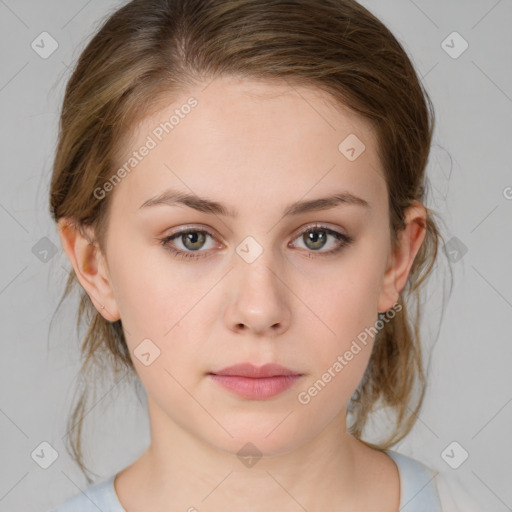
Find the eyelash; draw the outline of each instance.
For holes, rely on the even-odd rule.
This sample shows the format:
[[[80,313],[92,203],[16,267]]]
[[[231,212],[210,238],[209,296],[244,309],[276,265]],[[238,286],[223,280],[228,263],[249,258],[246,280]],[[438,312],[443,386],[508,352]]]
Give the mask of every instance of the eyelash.
[[[184,251],[176,249],[168,244],[173,240],[189,233],[204,233],[215,239],[215,236],[207,230],[194,228],[187,228],[164,238],[160,240],[162,246],[177,258],[185,259],[186,258],[192,258],[196,259],[204,257],[207,257],[206,251]],[[308,250],[309,253],[317,253],[323,256],[331,256],[338,253],[343,249],[350,245],[354,240],[352,237],[326,227],[321,225],[315,225],[309,227],[300,233],[295,239],[298,238],[308,232],[325,231],[328,235],[332,235],[338,240],[339,244],[337,247],[328,251],[318,251]]]

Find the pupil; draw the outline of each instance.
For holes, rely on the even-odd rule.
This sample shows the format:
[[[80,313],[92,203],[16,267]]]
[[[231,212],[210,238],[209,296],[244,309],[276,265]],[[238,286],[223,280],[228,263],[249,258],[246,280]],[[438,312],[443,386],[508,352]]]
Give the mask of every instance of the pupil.
[[[325,232],[320,230],[316,230],[318,231],[312,231],[307,234],[308,240],[307,238],[308,243],[310,240],[313,244],[313,248],[318,248],[322,247],[324,242],[325,242]]]
[[[185,239],[184,244],[187,248],[192,249],[199,249],[203,242],[202,238],[204,238],[204,235],[199,233],[200,232],[193,232],[185,234]],[[188,246],[192,243],[192,247]]]

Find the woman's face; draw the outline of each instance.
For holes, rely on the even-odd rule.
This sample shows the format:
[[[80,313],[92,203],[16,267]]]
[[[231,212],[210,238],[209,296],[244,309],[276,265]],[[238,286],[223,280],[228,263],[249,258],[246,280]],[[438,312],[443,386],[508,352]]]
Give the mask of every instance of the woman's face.
[[[126,164],[117,181],[95,192],[99,196],[113,193],[105,254],[108,271],[104,274],[111,293],[100,296],[109,320],[121,318],[132,358],[159,428],[178,426],[210,444],[234,452],[250,441],[264,454],[283,453],[314,438],[333,420],[345,425],[346,407],[367,366],[373,343],[370,329],[375,326],[378,313],[393,307],[407,276],[407,263],[391,269],[389,218],[386,186],[378,157],[375,135],[368,122],[344,109],[334,109],[317,90],[268,83],[224,78],[169,99],[169,106],[137,126],[116,169]],[[262,396],[244,379],[224,378],[247,389],[248,396],[227,388],[209,374],[245,361],[257,366],[275,362],[302,376],[289,379],[291,386],[274,395],[268,390],[286,379],[261,380]],[[331,200],[348,194],[360,199],[352,201]],[[173,203],[173,194],[189,198]],[[185,229],[193,232],[180,236]]]

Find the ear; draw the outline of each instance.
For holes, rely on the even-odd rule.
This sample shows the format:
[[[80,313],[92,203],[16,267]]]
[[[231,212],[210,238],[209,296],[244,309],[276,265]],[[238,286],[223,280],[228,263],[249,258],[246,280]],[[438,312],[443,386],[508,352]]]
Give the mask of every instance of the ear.
[[[378,312],[383,313],[389,309],[398,301],[400,293],[405,286],[414,260],[422,244],[426,234],[426,225],[427,215],[425,207],[420,203],[416,202],[406,210],[404,217],[405,227],[398,234],[398,241],[395,249],[390,255],[388,259],[388,266],[385,273],[381,287],[378,303]]]
[[[107,266],[106,261],[95,240],[93,230],[87,226],[79,225],[70,218],[63,218],[58,221],[58,230],[61,243],[74,269],[77,278],[99,312],[106,320],[113,322],[120,319],[119,309],[114,297]]]

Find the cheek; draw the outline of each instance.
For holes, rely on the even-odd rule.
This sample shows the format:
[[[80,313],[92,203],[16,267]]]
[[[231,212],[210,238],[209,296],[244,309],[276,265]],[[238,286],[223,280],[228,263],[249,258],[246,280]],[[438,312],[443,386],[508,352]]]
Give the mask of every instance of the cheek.
[[[314,293],[309,292],[308,304],[322,321],[319,327],[324,333],[322,337],[331,345],[339,348],[344,346],[375,323],[378,317],[378,310],[377,306],[382,278],[380,264],[375,256],[361,252],[352,254],[350,259],[345,260],[339,268],[324,276],[321,280],[323,286],[316,289]]]
[[[364,272],[360,274],[352,273],[350,277],[340,275],[337,282],[329,284],[328,292],[317,297],[317,304],[323,324],[315,319],[317,336],[309,327],[309,339],[312,345],[305,348],[311,362],[311,375],[301,388],[297,399],[303,408],[303,413],[314,421],[325,424],[332,420],[348,402],[359,384],[368,364],[374,343],[375,326],[378,319],[378,314],[375,302],[375,276]]]
[[[322,392],[323,400],[348,400],[361,379],[369,360],[374,341],[378,316],[377,304],[381,281],[382,265],[379,261],[377,249],[373,246],[373,250],[355,252],[340,265],[338,270],[316,281],[323,284],[322,289],[316,287],[316,292],[308,296],[308,306],[316,313],[318,318],[314,318],[308,330],[310,339],[316,341],[312,352],[310,347],[311,360],[315,362],[315,379],[321,379],[317,386],[321,388],[325,383],[325,388]]]
[[[126,232],[120,227],[115,235],[116,243],[112,243],[112,248],[110,252],[111,268],[111,275],[114,294],[119,307],[123,323],[129,330],[129,325],[133,323],[133,328],[142,329],[146,328],[156,335],[162,336],[170,326],[166,318],[175,311],[177,306],[186,300],[190,287],[184,287],[179,281],[179,275],[170,275],[173,268],[171,260],[172,256],[166,254],[164,248],[147,244],[147,240]],[[146,335],[149,333],[138,333]]]
[[[198,346],[205,335],[200,332],[203,327],[218,316],[212,302],[214,294],[209,294],[219,279],[218,273],[211,272],[202,274],[187,269],[184,264],[175,262],[173,256],[167,253],[164,248],[153,247],[142,250],[132,243],[134,249],[116,253],[112,251],[112,279],[128,346],[138,372],[147,370],[134,356],[143,349],[139,347],[144,340],[150,340],[156,348],[146,341],[147,348],[158,353],[158,358],[151,365],[152,371],[159,373],[159,366],[173,372],[189,371],[191,360],[197,360]],[[128,248],[131,242],[124,240],[118,247]]]

